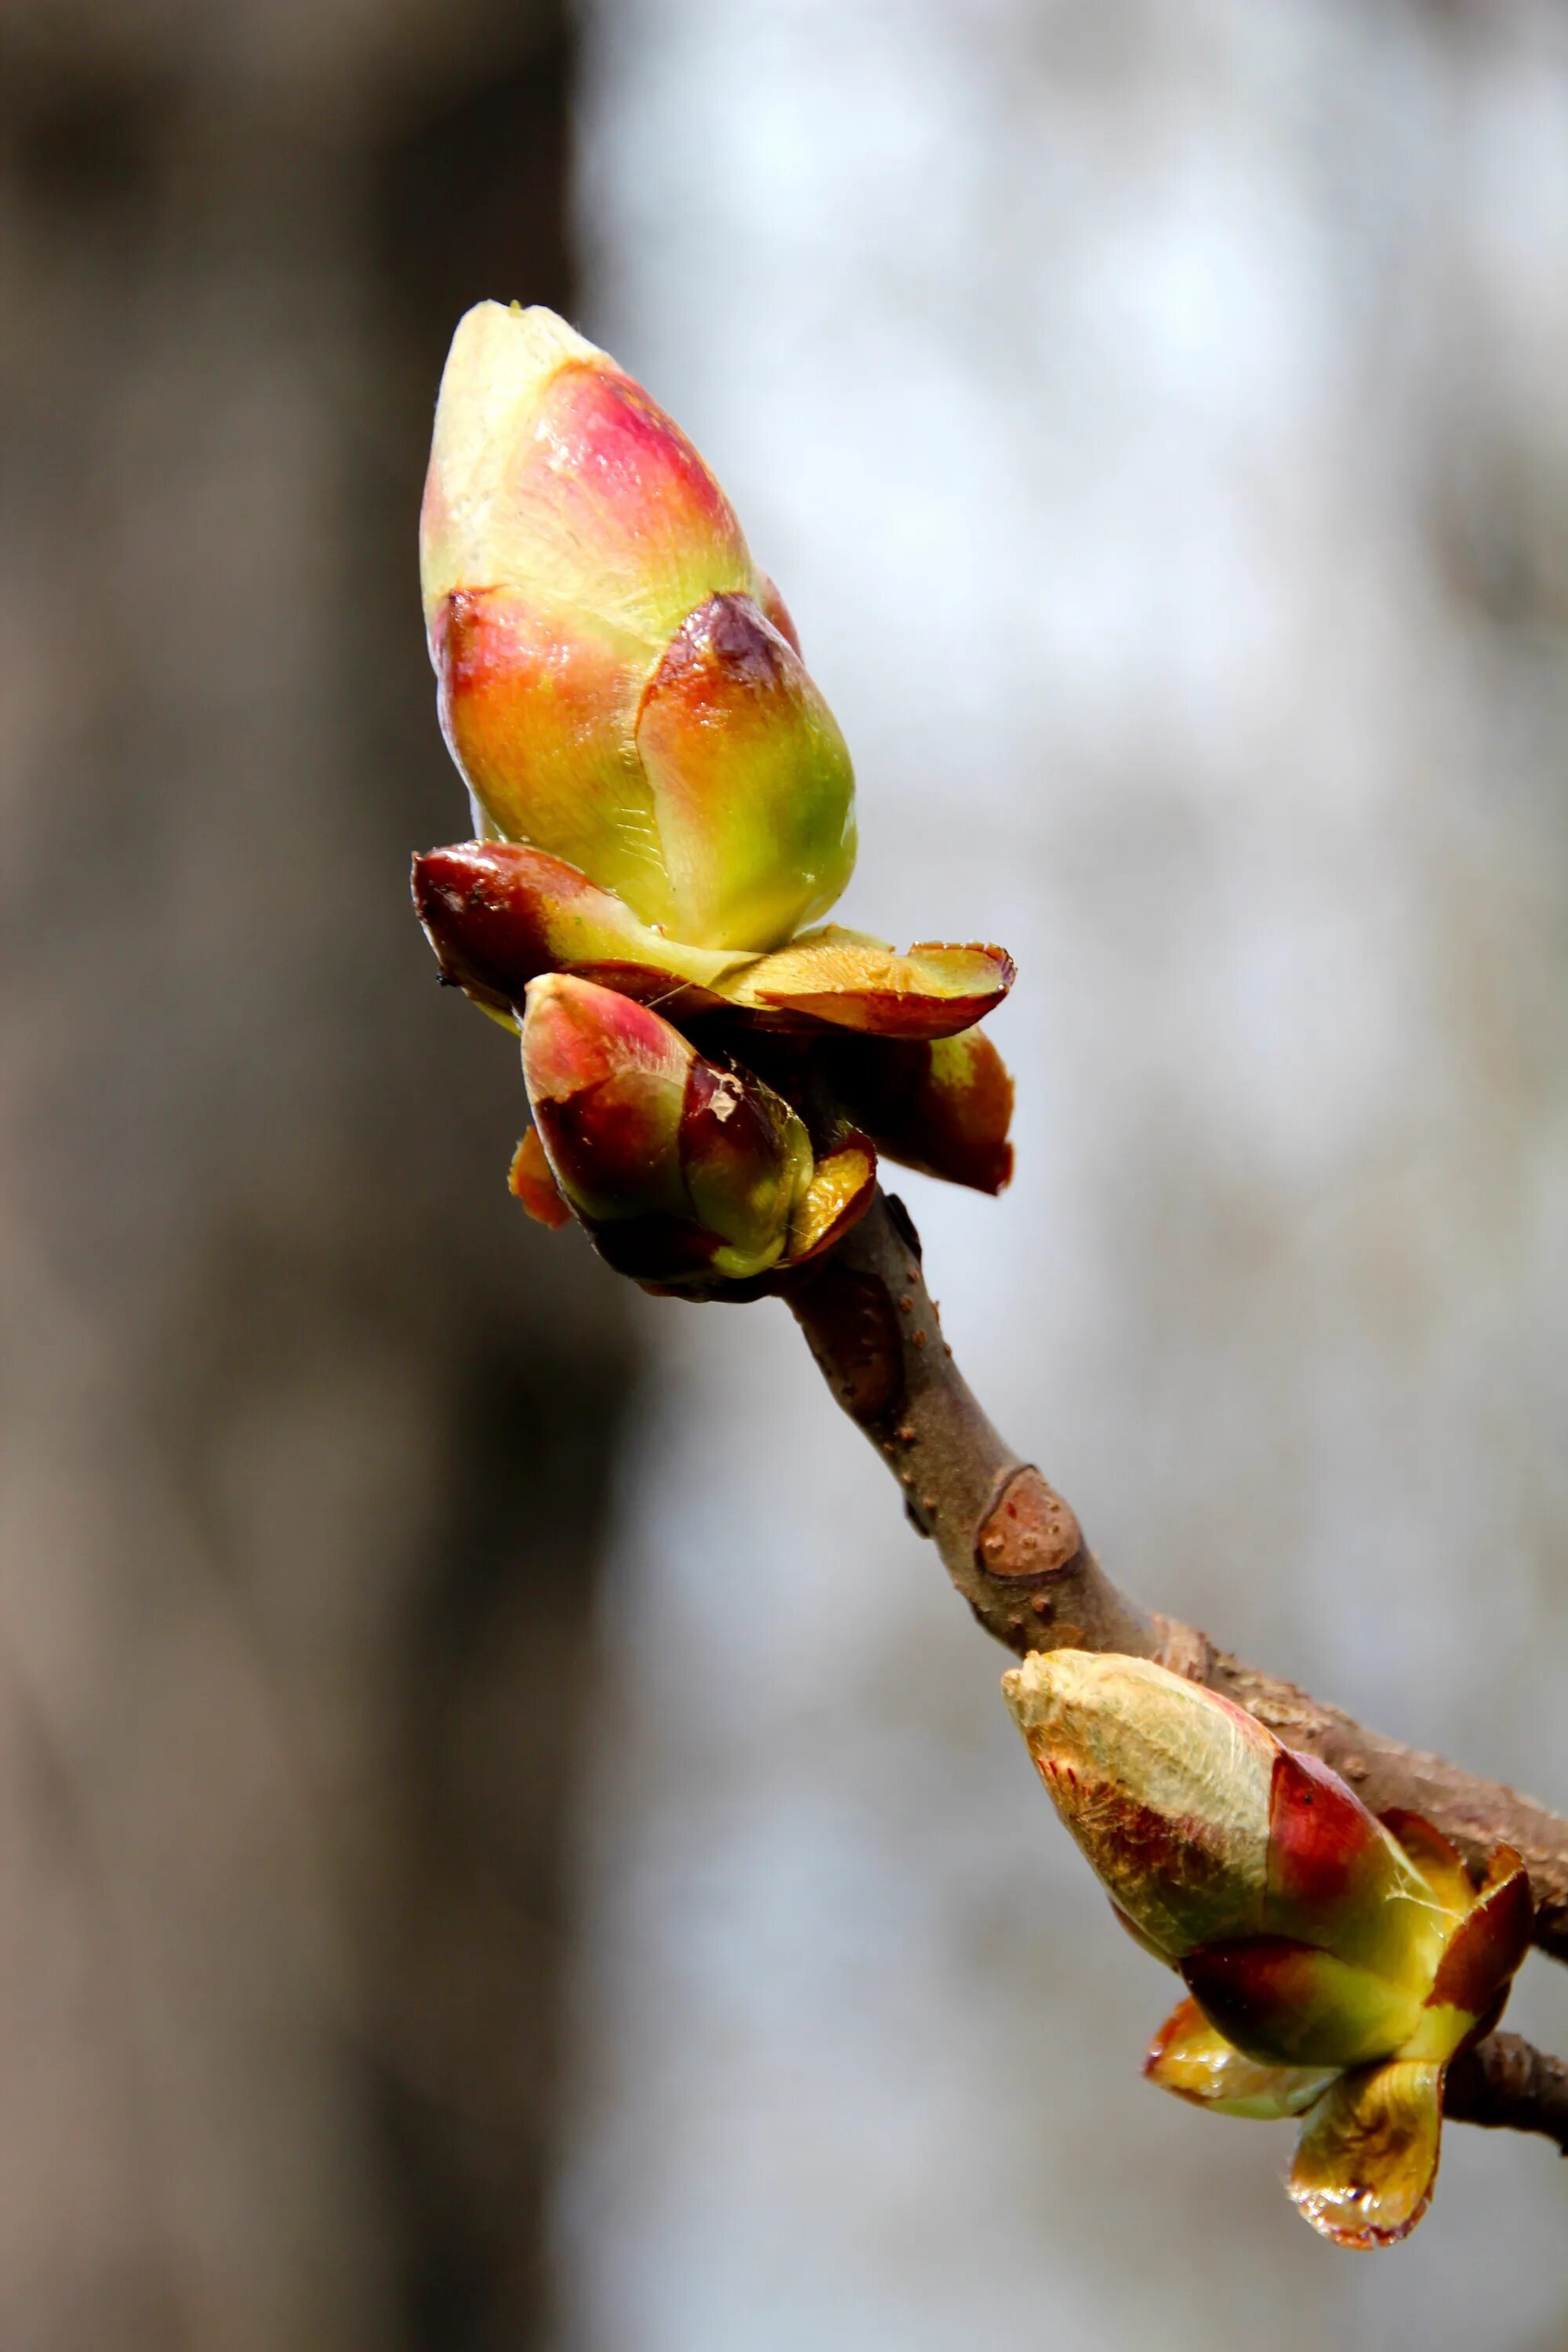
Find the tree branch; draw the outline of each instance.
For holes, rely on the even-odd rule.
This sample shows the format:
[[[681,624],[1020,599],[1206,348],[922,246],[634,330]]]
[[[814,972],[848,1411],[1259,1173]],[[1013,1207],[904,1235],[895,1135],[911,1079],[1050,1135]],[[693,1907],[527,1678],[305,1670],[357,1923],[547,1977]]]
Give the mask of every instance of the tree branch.
[[[1448,2072],[1444,2093],[1444,2110],[1448,2117],[1490,2127],[1506,2127],[1538,2133],[1555,2140],[1561,2151],[1568,2157],[1568,2062],[1542,2053],[1518,2034],[1494,2033],[1454,2062]]]
[[[1556,1959],[1568,1960],[1568,1823],[1527,1797],[1395,1743],[1290,1685],[1218,1649],[1203,1632],[1142,1608],[1117,1590],[1087,1546],[1070,1506],[999,1438],[957,1369],[921,1276],[919,1239],[900,1202],[881,1196],[845,1241],[785,1290],[832,1393],[889,1461],[915,1528],[936,1542],[952,1582],[985,1631],[1016,1653],[1068,1646],[1149,1657],[1237,1701],[1293,1747],[1315,1752],[1354,1785],[1373,1812],[1404,1806],[1432,1821],[1477,1865],[1505,1843],[1525,1859],[1536,1903],[1534,1943]],[[1568,2142],[1568,2063],[1542,2055],[1514,2035],[1493,2035],[1453,2067],[1447,2112],[1468,2120],[1532,2130]]]

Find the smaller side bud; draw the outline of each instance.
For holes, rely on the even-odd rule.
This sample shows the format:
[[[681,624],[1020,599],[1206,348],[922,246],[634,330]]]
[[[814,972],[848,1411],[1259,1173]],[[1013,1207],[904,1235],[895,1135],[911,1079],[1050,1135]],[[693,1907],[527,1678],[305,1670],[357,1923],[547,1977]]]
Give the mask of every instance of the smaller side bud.
[[[761,1276],[784,1260],[814,1183],[814,1159],[805,1126],[781,1097],[749,1071],[711,1063],[652,1010],[615,992],[566,975],[549,973],[529,985],[522,1032],[523,1070],[541,1143],[560,1192],[611,1265],[651,1286],[698,1292]]]

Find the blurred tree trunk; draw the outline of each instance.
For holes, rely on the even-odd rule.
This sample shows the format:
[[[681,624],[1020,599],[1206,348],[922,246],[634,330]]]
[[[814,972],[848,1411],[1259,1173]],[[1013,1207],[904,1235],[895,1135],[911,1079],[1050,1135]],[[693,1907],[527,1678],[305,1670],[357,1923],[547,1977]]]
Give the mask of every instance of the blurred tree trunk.
[[[8,479],[0,586],[5,995],[0,1031],[0,2333],[8,2352],[527,2346],[545,2328],[540,2231],[556,2122],[554,2036],[584,1653],[613,1444],[633,1365],[617,1296],[584,1258],[525,1229],[502,1185],[521,1104],[506,1039],[438,992],[405,900],[408,852],[468,827],[438,739],[418,624],[413,534],[430,406],[450,324],[479,293],[570,300],[564,194],[571,52],[557,8],[474,0],[267,0],[267,5],[0,0],[0,416]]]

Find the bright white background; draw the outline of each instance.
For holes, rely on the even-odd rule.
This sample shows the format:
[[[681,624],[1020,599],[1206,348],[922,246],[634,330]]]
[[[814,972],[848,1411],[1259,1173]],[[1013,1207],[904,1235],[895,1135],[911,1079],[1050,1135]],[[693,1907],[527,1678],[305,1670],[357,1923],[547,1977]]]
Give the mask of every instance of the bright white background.
[[[858,761],[863,856],[843,916],[891,937],[1001,938],[1023,975],[994,1030],[1020,1083],[1018,1180],[999,1205],[907,1181],[951,1338],[1001,1425],[1071,1496],[1112,1570],[1142,1596],[1410,1738],[1568,1800],[1568,37],[1556,9],[1293,0],[602,0],[590,37],[581,195],[597,335],[666,401],[713,460],[789,602]],[[617,1622],[639,1634],[604,1645],[577,2058],[586,2118],[559,2215],[571,2352],[964,2352],[973,2345],[1425,2347],[1549,2352],[1568,2326],[1563,2181],[1544,2146],[1451,2130],[1435,2213],[1405,2250],[1358,2259],[1319,2245],[1281,2197],[1289,2132],[1202,2118],[1142,2086],[1137,2064],[1173,1988],[1121,1937],[1037,1789],[995,1694],[1000,1666],[903,1522],[886,1474],[823,1392],[784,1311],[647,1307],[656,1370],[621,1504]],[[1568,2042],[1568,1989],[1535,1962],[1510,2021]]]

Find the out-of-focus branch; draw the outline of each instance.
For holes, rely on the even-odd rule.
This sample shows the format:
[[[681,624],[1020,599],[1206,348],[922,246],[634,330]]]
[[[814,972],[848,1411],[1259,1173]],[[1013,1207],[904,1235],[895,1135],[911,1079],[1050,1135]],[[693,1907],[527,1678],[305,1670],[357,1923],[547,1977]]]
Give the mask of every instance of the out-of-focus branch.
[[[1568,2157],[1568,2061],[1545,2054],[1516,2033],[1494,2033],[1458,2059],[1449,2069],[1445,2087],[1444,2109],[1451,2119],[1537,2133],[1554,2140],[1563,2153]]]
[[[1529,1868],[1536,1906],[1534,1943],[1555,1958],[1568,1961],[1568,1822],[1505,1786],[1476,1778],[1363,1727],[1338,1709],[1217,1648],[1204,1633],[1138,1606],[1110,1582],[1087,1544],[1070,1506],[997,1435],[956,1366],[922,1276],[918,1236],[900,1202],[880,1196],[846,1240],[788,1288],[789,1301],[834,1396],[881,1452],[903,1490],[907,1514],[921,1533],[934,1538],[953,1583],[985,1630],[1016,1653],[1068,1646],[1149,1657],[1239,1702],[1292,1747],[1316,1753],[1354,1786],[1375,1813],[1398,1806],[1422,1814],[1447,1835],[1473,1865],[1483,1863],[1499,1843],[1514,1846]],[[1470,2084],[1495,2083],[1499,2101],[1507,2068],[1467,2074]],[[1557,2060],[1538,2060],[1541,2068],[1563,2072]]]

